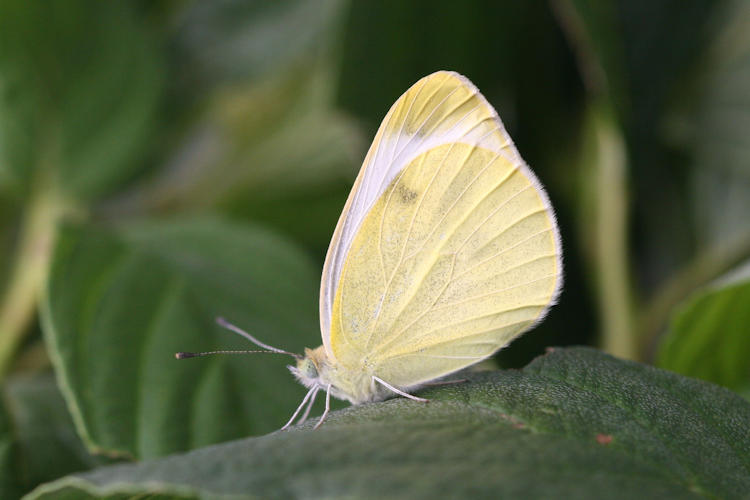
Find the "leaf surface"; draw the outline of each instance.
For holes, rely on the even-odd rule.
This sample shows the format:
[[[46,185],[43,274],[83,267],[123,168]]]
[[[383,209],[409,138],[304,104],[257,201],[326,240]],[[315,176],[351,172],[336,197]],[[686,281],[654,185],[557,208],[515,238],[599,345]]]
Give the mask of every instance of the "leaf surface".
[[[400,398],[334,412],[319,430],[312,431],[313,422],[296,429],[219,445],[140,464],[114,466],[57,481],[38,489],[30,498],[66,498],[80,494],[93,498],[114,498],[126,494],[158,494],[167,497],[205,498],[226,495],[235,498],[521,498],[600,498],[605,491],[608,498],[740,498],[750,490],[750,404],[723,388],[636,363],[621,361],[589,348],[558,349],[518,371],[513,370],[468,374],[468,382],[432,388],[419,393],[433,400],[426,405]]]

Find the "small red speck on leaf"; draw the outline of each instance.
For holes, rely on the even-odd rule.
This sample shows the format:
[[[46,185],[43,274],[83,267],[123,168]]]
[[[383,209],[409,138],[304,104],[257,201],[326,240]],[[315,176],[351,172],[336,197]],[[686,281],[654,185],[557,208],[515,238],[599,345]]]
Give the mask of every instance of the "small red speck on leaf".
[[[546,347],[545,352],[546,354],[550,354],[556,351],[556,348],[552,347]]]
[[[525,423],[519,421],[519,420],[512,416],[504,413],[500,413],[499,416],[510,423],[511,423],[513,428],[517,429],[521,429],[525,428]]]
[[[596,440],[599,444],[606,445],[610,444],[612,442],[613,438],[611,435],[598,433],[596,436]]]

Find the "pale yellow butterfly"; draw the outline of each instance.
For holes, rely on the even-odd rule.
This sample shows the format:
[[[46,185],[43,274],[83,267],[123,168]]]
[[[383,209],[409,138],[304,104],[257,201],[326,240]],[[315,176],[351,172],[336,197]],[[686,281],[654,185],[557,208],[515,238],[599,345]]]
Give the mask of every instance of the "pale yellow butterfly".
[[[559,294],[562,282],[561,244],[553,209],[539,181],[522,160],[494,109],[467,78],[453,72],[439,71],[421,79],[395,102],[380,126],[335,229],[323,269],[320,298],[320,322],[323,345],[300,356],[268,346],[233,325],[218,321],[265,349],[295,356],[298,364],[289,369],[309,391],[285,427],[289,427],[306,406],[300,421],[305,420],[319,391],[326,390],[326,406],[317,428],[328,414],[331,395],[355,404],[381,400],[396,394],[419,401],[427,401],[410,394],[419,387],[485,359],[540,321]]]

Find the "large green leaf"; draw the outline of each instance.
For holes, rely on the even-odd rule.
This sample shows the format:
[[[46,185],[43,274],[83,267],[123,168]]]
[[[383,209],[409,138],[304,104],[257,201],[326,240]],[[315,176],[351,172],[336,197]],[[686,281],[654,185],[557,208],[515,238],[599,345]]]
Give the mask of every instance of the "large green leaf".
[[[659,366],[687,375],[704,379],[750,395],[750,369],[748,363],[750,356],[750,336],[747,331],[750,320],[750,261],[709,289],[698,291],[680,307],[673,317],[669,331],[661,346],[658,361]]]
[[[159,64],[160,48],[144,24],[138,24],[135,18],[133,4],[124,2],[99,2],[90,0],[34,2],[2,0],[0,4],[0,187],[22,193],[27,191],[34,178],[43,173],[52,178],[57,188],[72,196],[87,198],[96,197],[114,188],[138,168],[141,157],[151,140],[164,79]]]
[[[589,348],[560,349],[531,363],[525,369],[471,374],[468,382],[421,392],[433,400],[426,405],[401,398],[334,412],[320,430],[312,431],[312,422],[289,432],[278,432],[144,463],[109,467],[57,481],[36,490],[29,498],[120,498],[126,495],[157,495],[161,498],[213,498],[224,494],[233,498],[517,498],[742,498],[750,489],[750,404],[725,389],[647,366],[618,360]]]
[[[4,403],[0,411],[0,498],[17,498],[23,492],[27,491],[44,482],[56,479],[66,474],[89,469],[102,464],[104,460],[89,455],[76,434],[72,421],[62,398],[50,374],[18,375],[6,381],[3,388]]]
[[[238,225],[211,218],[131,225],[115,233],[89,228],[64,229],[54,256],[43,315],[44,329],[57,374],[80,434],[93,450],[110,454],[151,457],[279,428],[302,393],[278,356],[231,356],[175,361],[174,352],[225,349],[254,349],[247,341],[216,326],[213,319],[222,315],[271,344],[298,351],[306,344],[318,345],[317,294],[318,272],[308,258],[287,241],[258,227]]]

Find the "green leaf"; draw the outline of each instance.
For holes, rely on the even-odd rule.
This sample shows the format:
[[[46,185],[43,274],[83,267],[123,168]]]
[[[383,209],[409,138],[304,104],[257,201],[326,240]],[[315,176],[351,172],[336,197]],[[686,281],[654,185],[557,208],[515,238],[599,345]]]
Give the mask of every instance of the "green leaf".
[[[76,434],[72,421],[62,398],[51,376],[44,375],[18,375],[8,380],[4,386],[4,403],[0,411],[0,498],[16,498],[40,484],[71,473],[89,469],[102,464],[104,460],[89,455]]]
[[[468,382],[422,391],[432,402],[425,404],[400,398],[334,412],[320,429],[313,432],[311,423],[290,431],[242,440],[140,464],[114,466],[63,479],[37,489],[28,499],[67,498],[118,498],[123,495],[158,494],[162,497],[205,498],[227,495],[236,498],[530,498],[740,498],[750,491],[750,404],[722,388],[640,364],[621,361],[589,348],[559,349],[530,363],[525,369],[471,374]]]
[[[91,449],[108,454],[147,458],[279,428],[302,393],[284,366],[288,359],[277,356],[223,356],[175,361],[174,352],[256,348],[244,339],[215,325],[214,319],[221,315],[272,345],[300,352],[304,344],[318,345],[317,294],[318,272],[307,257],[286,240],[257,227],[234,224],[214,218],[196,218],[189,220],[141,223],[111,233],[88,227],[67,227],[62,233],[53,260],[43,318],[44,331],[63,391],[81,436]]]
[[[747,363],[750,358],[750,336],[747,329],[750,319],[750,261],[728,277],[708,289],[697,292],[680,307],[673,317],[669,331],[662,343],[657,362],[659,366],[687,375],[703,379],[740,391],[746,390],[750,385],[750,370]]]
[[[71,197],[93,198],[110,191],[140,167],[138,161],[150,143],[164,79],[159,64],[160,48],[144,25],[136,22],[133,4],[124,2],[70,1],[29,2],[4,0],[0,4],[0,187],[20,193],[26,193],[35,177],[44,174],[53,178],[58,188]]]

